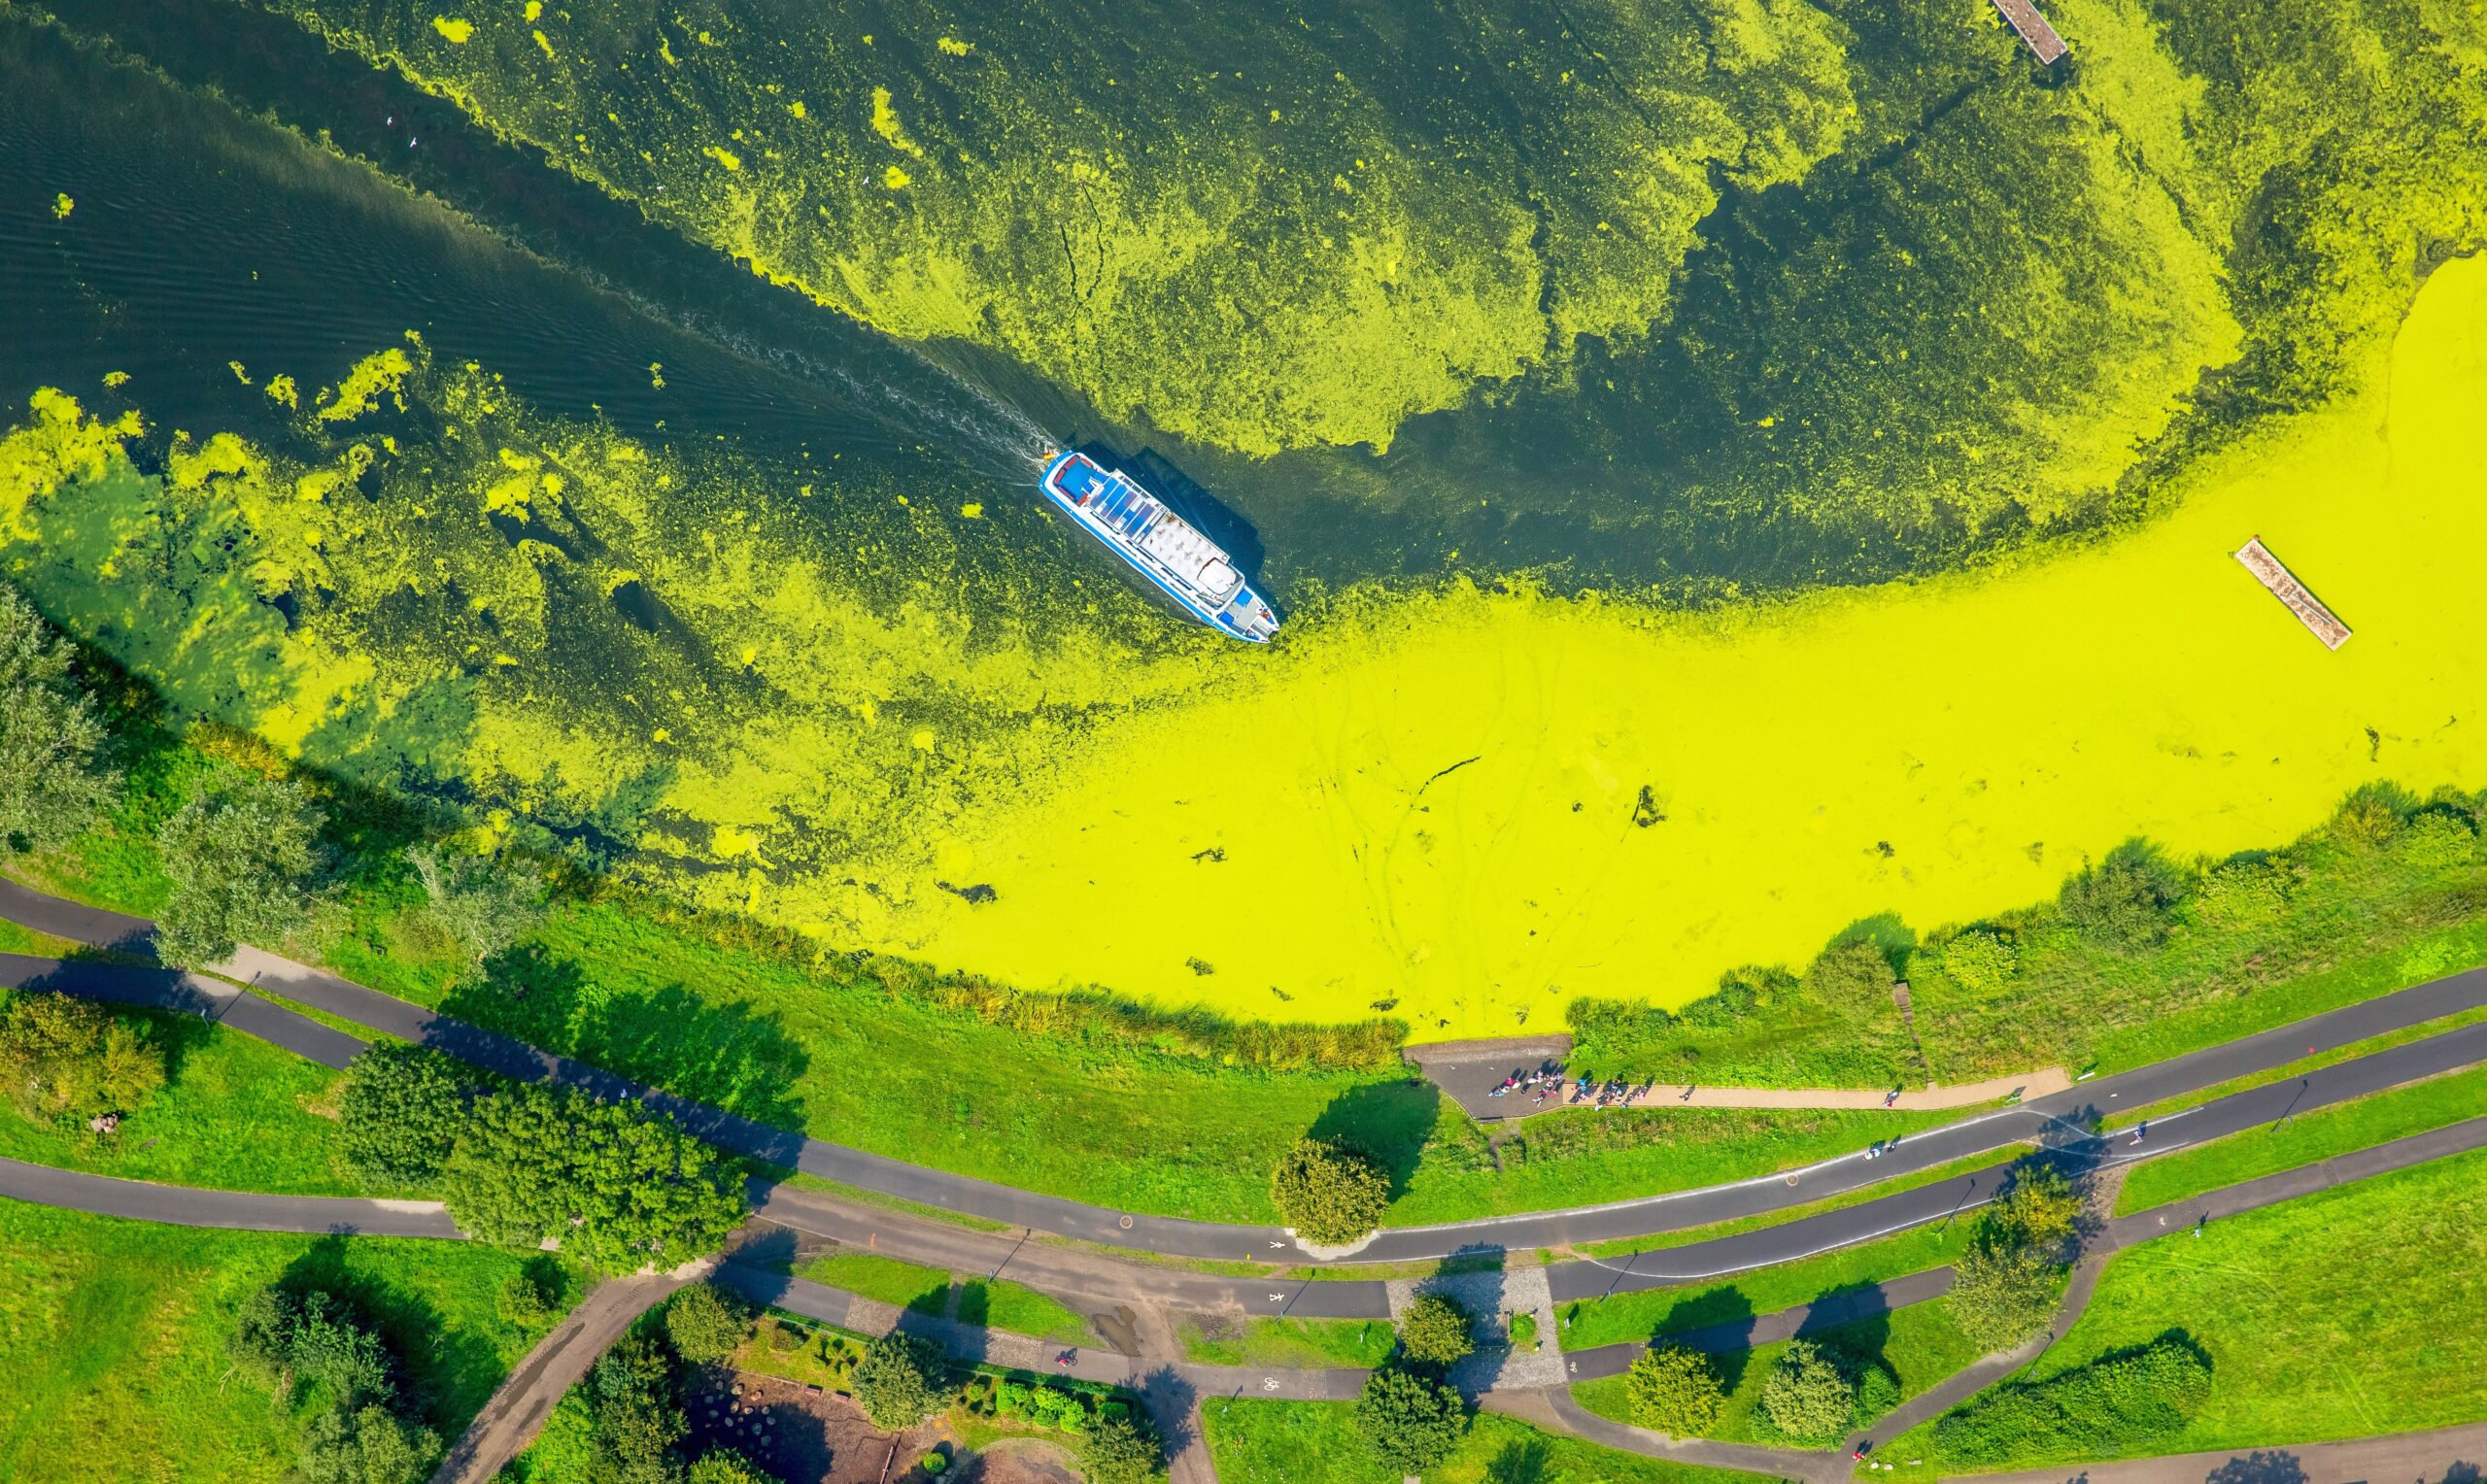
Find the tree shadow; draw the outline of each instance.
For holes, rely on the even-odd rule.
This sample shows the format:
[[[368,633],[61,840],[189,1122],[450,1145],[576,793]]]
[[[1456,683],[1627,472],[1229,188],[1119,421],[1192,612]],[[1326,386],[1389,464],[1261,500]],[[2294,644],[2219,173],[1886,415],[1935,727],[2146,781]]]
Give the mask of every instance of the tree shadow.
[[[1750,1297],[1736,1286],[1730,1285],[1678,1300],[1654,1328],[1652,1345],[1677,1344],[1711,1355],[1723,1391],[1733,1394],[1750,1364],[1757,1317]]]
[[[1552,1450],[1544,1438],[1529,1438],[1504,1444],[1486,1466],[1485,1484],[1550,1484],[1551,1477]]]
[[[2284,1450],[2259,1451],[2232,1458],[2206,1475],[2205,1484],[2304,1484],[2309,1476],[2297,1456]]]
[[[1886,912],[1856,920],[1838,931],[1825,946],[1826,950],[1843,947],[1853,942],[1869,942],[1881,951],[1895,974],[1899,973],[1918,945],[1917,935],[1895,912]]]
[[[445,1014],[755,1122],[788,1130],[802,1128],[802,1108],[794,1087],[809,1067],[809,1058],[773,1012],[757,1012],[742,1003],[707,1000],[678,982],[651,990],[617,990],[597,982],[583,963],[529,943],[492,961],[488,981],[455,988],[441,1005]]]
[[[285,1268],[275,1286],[292,1295],[326,1294],[347,1312],[378,1332],[389,1349],[397,1370],[403,1411],[424,1417],[446,1435],[484,1404],[502,1370],[497,1353],[482,1335],[451,1329],[430,1300],[358,1265],[359,1250],[351,1236],[334,1232],[318,1240]]]
[[[1391,1199],[1406,1193],[1441,1115],[1442,1093],[1433,1084],[1418,1077],[1354,1088],[1335,1098],[1316,1119],[1308,1132],[1313,1137],[1351,1146],[1373,1159],[1389,1178]]]

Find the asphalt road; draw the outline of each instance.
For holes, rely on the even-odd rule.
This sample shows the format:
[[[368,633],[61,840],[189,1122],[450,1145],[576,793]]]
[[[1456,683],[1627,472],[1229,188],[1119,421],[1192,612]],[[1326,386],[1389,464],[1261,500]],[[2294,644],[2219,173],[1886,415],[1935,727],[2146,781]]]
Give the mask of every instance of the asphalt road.
[[[0,1158],[0,1196],[29,1202],[138,1220],[193,1227],[310,1233],[458,1239],[464,1236],[438,1202],[384,1199],[266,1195],[171,1186],[94,1175]]]
[[[1434,1260],[1468,1253],[1587,1245],[1773,1213],[2026,1141],[2061,1140],[2086,1118],[2203,1089],[2334,1048],[2487,1003],[2487,970],[2472,970],[1907,1137],[1878,1161],[1861,1151],[1798,1170],[1734,1184],[1566,1210],[1384,1231],[1347,1258],[1364,1263]],[[1199,1222],[1107,1209],[900,1162],[761,1125],[642,1086],[276,956],[246,948],[217,970],[366,1028],[428,1045],[515,1078],[564,1082],[609,1096],[640,1096],[721,1148],[927,1206],[1086,1241],[1169,1256],[1278,1263],[1314,1262],[1279,1228]],[[1912,1224],[1993,1195],[1956,1179],[1816,1218],[1747,1235],[1832,1247],[1877,1230]],[[2456,1035],[2465,1061],[2478,1061],[2487,1028],[2472,1028],[2311,1074],[2301,1094],[2262,1092],[2267,1110],[2233,1127],[2266,1121],[2295,1096],[2300,1108],[2410,1079]],[[0,877],[0,915],[56,936],[131,948],[147,943],[152,924],[65,901]],[[1701,1243],[1618,1265],[1612,1287],[1671,1283]],[[93,974],[129,974],[124,994],[162,982],[159,971],[83,965]],[[2182,1138],[2207,1137],[2219,1119],[2205,1111]],[[1916,1214],[1887,1202],[1916,1200]]]

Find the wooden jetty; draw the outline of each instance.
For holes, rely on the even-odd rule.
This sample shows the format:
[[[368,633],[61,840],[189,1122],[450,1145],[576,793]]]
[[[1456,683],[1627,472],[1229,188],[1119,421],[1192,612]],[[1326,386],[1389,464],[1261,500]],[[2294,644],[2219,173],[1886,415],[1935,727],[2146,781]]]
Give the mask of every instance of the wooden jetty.
[[[2041,63],[2051,65],[2068,53],[2069,48],[2030,0],[1993,0],[1997,10]]]
[[[2304,624],[2328,648],[2336,651],[2353,632],[2262,544],[2258,535],[2235,553],[2235,557]]]

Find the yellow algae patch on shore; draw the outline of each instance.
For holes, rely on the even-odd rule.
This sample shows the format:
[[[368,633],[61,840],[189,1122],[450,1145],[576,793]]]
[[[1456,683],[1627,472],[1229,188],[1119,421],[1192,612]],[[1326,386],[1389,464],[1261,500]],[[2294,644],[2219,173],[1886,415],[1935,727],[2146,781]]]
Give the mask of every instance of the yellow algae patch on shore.
[[[1297,636],[1260,687],[1132,721],[1066,786],[991,824],[972,847],[992,902],[948,906],[905,945],[946,963],[1027,983],[1080,981],[1250,1017],[1357,1019],[1387,1005],[1426,1039],[1553,1027],[1574,994],[1692,999],[1738,963],[1803,961],[1853,919],[1892,910],[1922,928],[2044,897],[2084,860],[2137,832],[2188,852],[2221,853],[2292,838],[2361,781],[2487,784],[2487,590],[2474,577],[2487,527],[2473,479],[2487,459],[2487,259],[2438,271],[2396,346],[2390,389],[2284,426],[2194,471],[2175,514],[2135,533],[1999,575],[1825,596],[1787,608],[1659,621],[1608,606],[1468,591],[1390,603]],[[2357,632],[2329,653],[2230,556],[2259,533]]]

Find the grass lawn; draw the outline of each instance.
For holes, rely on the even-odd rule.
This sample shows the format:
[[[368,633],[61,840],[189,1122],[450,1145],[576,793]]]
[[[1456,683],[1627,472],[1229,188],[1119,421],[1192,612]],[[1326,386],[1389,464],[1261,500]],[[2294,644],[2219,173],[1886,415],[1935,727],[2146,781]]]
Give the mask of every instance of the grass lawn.
[[[28,1481],[279,1480],[288,1476],[294,1461],[293,1426],[266,1392],[230,1375],[225,1346],[240,1301],[290,1270],[343,1274],[370,1299],[443,1438],[454,1435],[549,1324],[523,1330],[498,1317],[494,1294],[527,1256],[474,1244],[206,1231],[113,1219],[0,1201],[0,1371],[10,1378],[0,1398],[0,1478]]]
[[[2466,1120],[2487,1110],[2487,1065],[2480,1065],[2317,1109],[2298,1117],[2138,1163],[2129,1171],[2116,1207],[2119,1215],[2183,1199],[2202,1193]]]
[[[1078,1345],[1096,1342],[1088,1321],[1052,1298],[1016,1283],[973,1277],[957,1278],[945,1271],[867,1253],[837,1252],[808,1261],[798,1267],[795,1275],[898,1307],[1022,1334]]]
[[[2006,1150],[1970,1156],[1925,1170],[1789,1209],[1648,1235],[1590,1244],[1578,1250],[1588,1256],[1603,1259],[1681,1247],[1838,1210],[1981,1170],[2002,1170],[2019,1157]]]
[[[1783,1110],[1671,1108],[1563,1111],[1531,1117],[1487,1151],[1482,1131],[1462,1142],[1475,1126],[1447,1106],[1443,1116],[1461,1127],[1439,1130],[1388,1217],[1389,1225],[1424,1225],[1499,1214],[1591,1204],[1750,1178],[1861,1151],[1874,1142],[1952,1123],[1979,1111]]]
[[[1859,1375],[1870,1366],[1888,1370],[1897,1383],[1896,1395],[1886,1393],[1886,1404],[1860,1409],[1851,1426],[1868,1427],[1892,1407],[1941,1382],[1978,1359],[1981,1351],[1952,1322],[1947,1304],[1937,1300],[1819,1332],[1808,1338],[1850,1355]],[[1785,1341],[1711,1357],[1728,1396],[1718,1421],[1705,1435],[1720,1439],[1776,1446],[1814,1446],[1833,1439],[1792,1439],[1778,1431],[1760,1409],[1761,1392],[1786,1345]],[[1584,1409],[1613,1421],[1633,1424],[1625,1379],[1618,1376],[1575,1384],[1572,1395]]]
[[[1749,1270],[1721,1280],[1647,1290],[1569,1302],[1560,1307],[1562,1349],[1578,1350],[1709,1327],[1794,1307],[1838,1291],[1947,1265],[1965,1248],[1968,1222],[1925,1226],[1802,1260]]]
[[[2208,1400],[2182,1431],[2083,1460],[2056,1460],[2034,1452],[1994,1467],[2020,1467],[2127,1456],[2294,1444],[2430,1429],[2487,1419],[2487,1329],[2474,1321],[2487,1303],[2487,1152],[2473,1152],[2334,1189],[2211,1225],[2200,1237],[2171,1236],[2134,1247],[2114,1259],[2082,1319],[2027,1374],[2041,1380],[2174,1332],[2207,1352],[2213,1373]],[[1930,1424],[1884,1446],[1889,1459],[1925,1459],[1927,1475],[1941,1467]]]
[[[1226,1484],[1399,1484],[1402,1475],[1371,1458],[1354,1428],[1351,1403],[1211,1399],[1203,1403],[1204,1429],[1218,1477]],[[1424,1474],[1427,1484],[1496,1484],[1524,1480],[1592,1484],[1738,1484],[1756,1476],[1643,1457],[1550,1433],[1498,1413],[1478,1413],[1457,1451]]]
[[[1395,1345],[1395,1331],[1384,1321],[1253,1318],[1237,1327],[1231,1323],[1213,1328],[1186,1320],[1178,1334],[1187,1358],[1201,1364],[1292,1368],[1373,1367],[1387,1358]]]
[[[366,1194],[368,1189],[334,1169],[335,1123],[320,1111],[327,1107],[336,1074],[281,1049],[188,1016],[116,1007],[112,1014],[147,1026],[153,1040],[169,1051],[169,1081],[108,1138],[28,1120],[8,1103],[0,1103],[0,1156],[83,1171],[173,1184],[278,1194],[320,1195]]]

